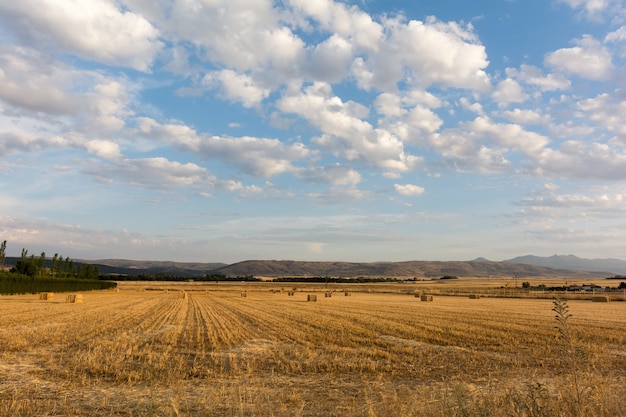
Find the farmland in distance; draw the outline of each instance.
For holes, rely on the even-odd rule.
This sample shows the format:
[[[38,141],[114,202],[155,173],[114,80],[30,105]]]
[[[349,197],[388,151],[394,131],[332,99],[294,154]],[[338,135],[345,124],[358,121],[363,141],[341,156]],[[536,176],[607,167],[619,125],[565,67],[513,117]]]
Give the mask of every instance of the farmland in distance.
[[[83,304],[66,304],[63,297],[44,302],[35,295],[0,296],[0,415],[92,416],[294,416],[359,416],[564,415],[626,415],[626,302],[594,303],[588,300],[567,300],[571,316],[567,321],[568,340],[564,340],[555,320],[554,300],[436,295],[431,303],[412,296],[424,288],[404,286],[402,291],[389,291],[390,286],[370,284],[345,288],[341,285],[186,283],[120,283],[120,292],[104,291],[86,292]],[[307,302],[307,294],[317,294],[317,302]]]

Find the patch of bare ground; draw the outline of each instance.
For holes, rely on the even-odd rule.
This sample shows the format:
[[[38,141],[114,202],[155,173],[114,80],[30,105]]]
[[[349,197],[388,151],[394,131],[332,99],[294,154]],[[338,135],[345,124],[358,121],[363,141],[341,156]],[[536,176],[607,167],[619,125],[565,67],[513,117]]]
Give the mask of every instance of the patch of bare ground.
[[[85,293],[83,305],[40,301],[34,296],[0,296],[0,416],[464,416],[591,416],[626,415],[623,399],[626,393],[626,303],[594,303],[584,300],[569,300],[570,326],[578,351],[575,366],[583,384],[574,387],[571,368],[556,332],[551,300],[435,296],[433,302],[422,302],[411,293],[389,292],[386,286],[364,286],[347,298],[338,292],[314,303],[305,301],[307,293],[328,290],[325,286],[300,286],[292,297],[272,283],[248,285],[149,284],[175,291],[139,291],[129,283],[119,292],[108,291]],[[179,296],[183,287],[189,296]]]

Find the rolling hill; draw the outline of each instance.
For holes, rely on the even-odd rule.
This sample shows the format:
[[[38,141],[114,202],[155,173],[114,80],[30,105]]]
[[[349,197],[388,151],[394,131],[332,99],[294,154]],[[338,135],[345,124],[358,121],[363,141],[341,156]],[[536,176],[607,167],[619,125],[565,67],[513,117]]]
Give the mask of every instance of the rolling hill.
[[[614,258],[598,259],[588,259],[582,258],[572,255],[555,255],[547,257],[542,257],[530,255],[526,255],[502,261],[506,263],[524,264],[550,268],[565,269],[571,269],[595,272],[603,272],[607,274],[626,274],[626,261]]]

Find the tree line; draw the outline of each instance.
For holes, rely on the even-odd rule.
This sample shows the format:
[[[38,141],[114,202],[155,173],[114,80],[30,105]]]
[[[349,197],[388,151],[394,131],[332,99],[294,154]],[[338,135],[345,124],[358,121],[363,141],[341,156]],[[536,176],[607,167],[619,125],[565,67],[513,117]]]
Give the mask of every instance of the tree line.
[[[38,257],[33,254],[28,255],[28,249],[22,248],[21,257],[16,262],[14,266],[10,269],[10,273],[18,274],[33,277],[73,278],[84,279],[98,279],[99,275],[99,271],[98,267],[87,264],[76,265],[69,257],[64,257],[56,253],[49,260],[43,251]],[[5,239],[0,245],[0,270],[4,270],[4,264],[6,257],[6,250],[7,242]]]

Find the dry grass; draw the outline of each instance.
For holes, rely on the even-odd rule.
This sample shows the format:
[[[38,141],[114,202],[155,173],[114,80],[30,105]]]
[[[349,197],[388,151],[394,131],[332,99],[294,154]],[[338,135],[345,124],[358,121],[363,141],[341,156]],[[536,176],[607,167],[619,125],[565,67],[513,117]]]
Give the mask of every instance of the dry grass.
[[[598,303],[569,300],[569,329],[584,355],[577,359],[576,368],[583,386],[576,390],[559,346],[551,300],[482,298],[480,302],[464,297],[437,296],[435,303],[424,303],[405,292],[384,293],[386,286],[350,287],[351,297],[322,298],[316,303],[307,303],[307,295],[329,290],[323,285],[307,287],[290,298],[267,290],[283,288],[274,284],[238,285],[187,283],[154,283],[156,291],[137,292],[133,284],[122,284],[120,292],[106,291],[90,293],[88,304],[71,305],[55,301],[40,303],[35,296],[0,296],[0,416],[40,415],[143,416],[365,416],[591,416],[626,415],[626,302]],[[242,291],[248,292],[246,302],[241,301]]]

